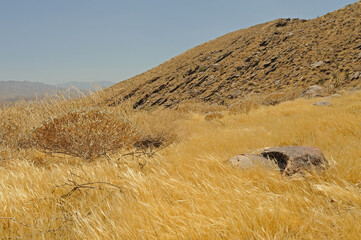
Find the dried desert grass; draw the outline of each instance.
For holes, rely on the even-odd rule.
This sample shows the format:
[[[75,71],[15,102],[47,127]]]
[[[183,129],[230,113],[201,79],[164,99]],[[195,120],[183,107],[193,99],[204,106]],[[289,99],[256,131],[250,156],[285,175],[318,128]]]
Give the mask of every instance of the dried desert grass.
[[[27,149],[16,147],[16,142],[22,135],[48,118],[78,108],[85,109],[95,104],[96,99],[81,103],[85,99],[57,101],[52,103],[16,106],[0,109],[2,119],[8,119],[18,127],[7,131],[0,149],[1,167],[0,194],[0,220],[1,236],[6,239],[18,238],[23,239],[361,239],[361,92],[355,92],[341,97],[329,99],[332,105],[325,107],[311,106],[312,100],[302,99],[273,106],[261,106],[246,113],[225,113],[221,121],[205,121],[203,113],[187,113],[170,110],[159,114],[158,119],[156,112],[150,113],[148,120],[146,111],[133,112],[128,108],[110,108],[99,105],[102,109],[125,114],[136,124],[144,126],[147,133],[152,133],[152,122],[156,129],[176,128],[172,121],[177,124],[177,131],[184,132],[178,135],[178,140],[152,157],[121,156],[122,152],[110,154],[108,160],[101,158],[91,162],[65,155],[48,155],[31,148]],[[224,164],[223,160],[243,152],[250,152],[264,147],[280,145],[310,145],[320,147],[332,164],[331,169],[320,175],[303,178],[286,178],[275,172],[259,168],[242,171]]]

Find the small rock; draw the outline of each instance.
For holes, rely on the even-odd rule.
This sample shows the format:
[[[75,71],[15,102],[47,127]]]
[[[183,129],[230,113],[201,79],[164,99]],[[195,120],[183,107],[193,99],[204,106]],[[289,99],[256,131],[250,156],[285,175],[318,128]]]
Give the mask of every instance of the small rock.
[[[242,91],[238,89],[233,90],[229,95],[229,98],[236,98],[242,95]]]
[[[267,61],[269,62],[265,62],[263,65],[263,68],[266,68],[270,66],[272,62],[271,61]]]
[[[286,36],[289,37],[290,37],[294,35],[295,33],[293,31],[291,32]]]
[[[351,76],[351,80],[355,79],[359,79],[357,78],[361,77],[361,72],[356,72]]]
[[[316,171],[325,170],[329,166],[329,162],[325,157],[321,150],[315,147],[299,146],[287,146],[283,147],[275,147],[264,150],[261,154],[264,158],[270,159],[275,161],[283,174],[290,176],[296,173],[304,174],[305,170],[306,171],[318,170]]]
[[[312,64],[311,65],[312,68],[315,68],[320,67],[324,65],[324,61],[318,61]]]
[[[275,25],[275,27],[284,27],[289,23],[290,19],[278,19]]]
[[[246,65],[242,64],[241,64],[237,66],[236,69],[236,70],[240,71],[245,68],[246,68]]]
[[[285,41],[291,37],[295,34],[294,32],[290,32],[290,33],[286,35],[283,39],[283,41]]]
[[[354,87],[349,91],[352,92],[353,92],[361,90],[361,84],[358,84],[360,85]]]
[[[269,43],[269,39],[265,38],[267,39],[265,39],[262,41],[260,41],[262,42],[258,45],[262,47],[263,46],[267,46]]]
[[[213,84],[218,81],[217,80],[217,79],[212,78],[206,82],[205,85],[208,86]]]
[[[331,103],[327,101],[318,101],[320,102],[316,102],[311,105],[320,106],[327,106],[331,105]]]
[[[259,154],[242,154],[234,157],[233,157],[225,162],[227,162],[231,165],[237,168],[243,169],[247,169],[251,167],[260,166],[266,167],[268,169],[277,169],[277,165],[274,162]]]
[[[301,97],[308,97],[306,98],[318,97],[322,96],[325,91],[326,90],[322,87],[317,85],[312,85],[300,94]]]

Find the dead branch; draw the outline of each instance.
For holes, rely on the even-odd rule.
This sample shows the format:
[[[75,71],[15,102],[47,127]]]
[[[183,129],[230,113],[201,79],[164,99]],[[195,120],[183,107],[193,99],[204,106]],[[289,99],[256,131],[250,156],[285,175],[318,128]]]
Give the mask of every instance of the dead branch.
[[[9,220],[13,221],[17,223],[26,227],[32,227],[29,225],[19,221],[14,218],[10,217],[0,217],[0,219]]]

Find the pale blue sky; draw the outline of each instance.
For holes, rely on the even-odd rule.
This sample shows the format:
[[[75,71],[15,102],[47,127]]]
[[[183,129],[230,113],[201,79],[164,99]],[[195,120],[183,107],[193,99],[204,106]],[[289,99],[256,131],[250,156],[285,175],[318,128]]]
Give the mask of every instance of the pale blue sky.
[[[283,17],[311,19],[343,7],[348,4],[358,2],[354,0],[194,0],[10,0],[0,0],[0,81],[13,80],[21,80],[36,81],[47,83],[56,83],[72,81],[109,81],[118,82],[143,72],[197,45],[235,30]]]

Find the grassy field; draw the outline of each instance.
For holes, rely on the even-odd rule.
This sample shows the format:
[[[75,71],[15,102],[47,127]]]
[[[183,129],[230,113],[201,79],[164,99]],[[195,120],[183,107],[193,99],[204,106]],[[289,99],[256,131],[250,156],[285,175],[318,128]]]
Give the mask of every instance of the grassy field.
[[[246,111],[229,111],[223,108],[198,106],[171,110],[135,111],[125,105],[112,108],[103,105],[101,93],[92,97],[69,100],[57,97],[32,103],[22,103],[0,109],[0,204],[0,239],[361,239],[361,91],[327,99],[332,105],[324,107],[310,105],[319,99],[300,99],[273,106],[258,106]],[[243,170],[236,169],[224,163],[226,159],[241,153],[258,151],[263,148],[284,145],[307,145],[319,147],[331,163],[331,168],[319,175],[309,175],[305,177],[284,177],[279,172],[258,168]],[[83,128],[69,122],[62,125],[64,132],[61,136],[66,139],[59,143],[52,139],[42,142],[41,135],[34,136],[41,127],[79,109],[86,112],[99,110],[107,116],[114,116],[114,124],[129,123],[138,133],[124,131],[135,141],[143,139],[159,140],[161,147],[148,152],[145,148],[136,150],[146,154],[123,155],[134,150],[121,146],[115,150],[108,146],[113,133],[102,135],[89,145],[82,138],[81,134],[92,136],[93,132],[85,132]],[[96,143],[103,143],[104,155],[84,159],[74,154],[54,153],[63,148],[94,147]],[[105,123],[98,119],[93,128]]]

